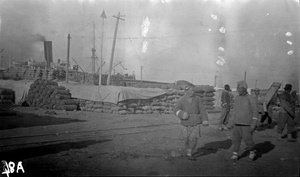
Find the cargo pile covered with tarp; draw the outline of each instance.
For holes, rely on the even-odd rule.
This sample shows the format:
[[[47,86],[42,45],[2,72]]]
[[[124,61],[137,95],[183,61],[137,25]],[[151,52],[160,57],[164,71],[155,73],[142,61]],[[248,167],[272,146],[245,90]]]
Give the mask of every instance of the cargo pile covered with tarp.
[[[165,94],[157,96],[152,98],[146,99],[130,99],[121,101],[115,104],[111,103],[107,103],[81,99],[80,104],[80,109],[86,111],[92,111],[108,113],[112,113],[124,115],[125,114],[150,114],[154,113],[159,114],[173,114],[173,109],[177,100],[184,95],[184,91],[181,87],[177,87],[180,89],[168,89]],[[204,105],[208,113],[216,112],[214,105],[214,95],[215,90],[213,86],[204,85],[200,85],[195,87],[195,94],[201,97]]]
[[[70,111],[77,110],[79,103],[77,99],[73,99],[71,98],[71,94],[69,90],[62,86],[58,86],[58,83],[53,81],[42,79],[36,79],[30,86],[26,99],[25,99],[29,106],[34,107],[38,107],[48,109],[53,109]]]
[[[38,79],[33,82],[15,81],[2,80],[1,85],[16,91],[16,103],[22,103],[25,101],[30,107],[38,107],[46,109],[51,109],[72,111],[74,110],[91,111],[107,113],[124,114],[150,114],[154,113],[165,114],[172,114],[176,102],[180,97],[184,95],[184,87],[179,84],[168,84],[169,89],[153,88],[140,88],[116,86],[96,86],[79,84],[74,82],[70,82],[67,84],[63,82],[59,82],[43,79]],[[199,85],[195,87],[195,94],[201,97],[204,105],[208,113],[218,112],[215,108],[215,90],[213,86],[205,85]]]

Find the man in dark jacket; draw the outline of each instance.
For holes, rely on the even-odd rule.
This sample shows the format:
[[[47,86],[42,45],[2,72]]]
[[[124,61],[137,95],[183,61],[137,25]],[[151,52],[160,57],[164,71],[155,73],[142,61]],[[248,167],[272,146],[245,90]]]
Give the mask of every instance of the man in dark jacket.
[[[280,106],[277,124],[278,124],[277,127],[278,139],[283,139],[283,135],[282,135],[285,125],[287,125],[288,142],[289,141],[295,142],[297,140],[292,137],[292,136],[296,123],[294,120],[295,116],[293,109],[292,101],[290,93],[292,89],[292,85],[290,84],[286,84],[284,88],[284,90],[279,96]]]
[[[221,106],[222,108],[220,116],[220,121],[219,130],[228,130],[227,124],[228,124],[230,110],[231,108],[231,97],[229,91],[230,93],[230,87],[227,83],[224,87],[224,90],[222,91],[221,98]]]
[[[247,82],[241,81],[237,83],[237,90],[239,95],[236,96],[235,99],[233,107],[232,115],[233,121],[234,126],[232,132],[233,152],[233,156],[230,158],[233,160],[238,160],[239,155],[238,155],[242,139],[243,139],[247,147],[247,148],[250,152],[249,158],[253,160],[256,154],[255,152],[253,139],[252,137],[254,130],[255,130],[258,118],[258,110],[256,102],[253,96],[249,95],[247,92],[248,87],[246,83]]]
[[[195,151],[197,145],[197,141],[200,137],[200,126],[201,122],[204,125],[208,125],[208,118],[206,110],[204,106],[200,97],[195,95],[194,92],[194,85],[192,84],[187,84],[185,87],[185,93],[176,103],[174,108],[174,112],[176,116],[180,118],[180,124],[186,128],[187,132],[185,136],[185,143],[187,154],[185,154],[189,157],[192,157],[192,155]]]

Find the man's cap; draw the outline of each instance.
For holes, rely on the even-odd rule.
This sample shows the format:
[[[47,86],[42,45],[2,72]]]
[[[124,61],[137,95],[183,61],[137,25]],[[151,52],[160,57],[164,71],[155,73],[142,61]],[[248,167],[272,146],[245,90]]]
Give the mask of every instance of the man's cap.
[[[240,87],[242,87],[246,89],[248,88],[247,83],[244,81],[239,81],[238,83],[237,81],[237,86]]]
[[[227,83],[225,86],[224,84],[224,89],[228,91],[231,91],[230,87]]]
[[[190,88],[194,88],[195,86],[193,84],[189,83],[187,83],[184,87],[185,90],[188,90]]]
[[[290,84],[286,84],[284,88],[284,90],[292,90],[292,85]]]

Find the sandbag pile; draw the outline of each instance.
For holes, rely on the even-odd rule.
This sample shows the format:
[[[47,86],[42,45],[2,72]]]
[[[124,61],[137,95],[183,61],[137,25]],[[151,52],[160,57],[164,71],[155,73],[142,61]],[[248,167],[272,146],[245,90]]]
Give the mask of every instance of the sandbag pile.
[[[54,79],[53,76],[54,70],[52,69],[39,69],[41,68],[33,69],[27,68],[25,72],[25,78],[29,80],[34,79],[34,80],[39,79],[47,79],[49,80]]]
[[[14,103],[15,101],[15,93],[12,89],[0,88],[0,102],[1,104],[10,105]]]
[[[94,111],[98,112],[111,113],[123,115],[128,114],[173,114],[173,110],[176,103],[178,99],[184,95],[184,90],[168,89],[166,94],[153,98],[145,100],[127,100],[120,102],[117,104],[98,102],[86,100],[80,100],[80,109],[84,111]],[[208,113],[215,112],[214,101],[214,95],[215,90],[213,86],[204,85],[206,86],[196,86],[195,89],[196,90],[195,94],[201,97],[204,105]]]
[[[128,100],[121,102],[118,103],[117,107],[112,108],[112,112],[118,114],[169,114],[173,114],[173,109],[177,100],[184,94],[183,90],[170,90],[165,94],[151,99],[145,100]]]
[[[169,90],[169,92],[165,94],[151,99],[131,100],[126,100],[118,103],[118,104],[99,102],[87,100],[80,100],[80,109],[83,111],[91,111],[107,113],[112,113],[124,115],[125,114],[150,114],[154,113],[167,114],[172,114],[173,112],[173,108],[177,100],[184,94],[184,90]]]
[[[173,114],[173,110],[176,103],[178,99],[184,95],[184,90],[169,89],[167,93],[167,94],[154,98],[147,100],[130,100],[118,103],[117,107],[112,108],[112,112],[114,113],[121,114],[150,114],[154,113],[163,114]],[[216,100],[213,98],[215,94],[214,95],[215,90],[213,86],[208,86],[204,85],[206,86],[196,86],[195,88],[197,92],[195,92],[195,94],[201,97],[204,105],[208,113],[216,112],[215,111],[214,102],[212,101]]]
[[[56,71],[53,69],[41,69],[39,68],[35,69],[31,68],[15,67],[10,67],[12,68],[8,68],[3,74],[3,79],[21,80],[22,79],[28,80],[45,79],[51,80],[57,78],[54,72]],[[64,72],[64,76],[60,76],[65,78],[65,74]],[[62,73],[61,75],[63,75]]]
[[[30,80],[34,79],[35,71],[34,69],[27,68],[24,73],[24,79],[26,80]]]
[[[126,85],[132,85],[132,87],[139,88],[154,88],[169,89],[174,89],[178,90],[182,89],[182,86],[178,85],[179,84],[170,83],[166,84],[154,83],[143,83],[145,82],[141,83],[140,82],[138,83],[130,84],[126,83]]]
[[[8,68],[4,73],[4,78],[2,79],[8,79],[17,80],[21,80],[21,76],[20,78],[21,75],[17,68]]]
[[[198,85],[194,88],[196,96],[197,95],[200,96],[207,111],[208,112],[214,112],[215,106],[214,100],[216,99],[212,98],[216,95],[215,94],[214,92],[216,91],[213,86],[205,85]]]
[[[54,70],[52,75],[53,79],[64,80],[66,79],[66,71],[64,70]]]
[[[104,113],[112,113],[112,108],[117,106],[116,104],[103,102],[94,101],[79,99],[79,104],[80,110],[85,111],[92,111]]]
[[[66,88],[62,86],[58,86],[58,83],[56,82],[44,79],[36,79],[30,86],[30,87],[26,101],[31,107],[38,107],[48,109],[53,109],[70,111],[77,110],[77,108],[79,104],[77,99],[73,99],[72,100],[70,91],[66,89]]]

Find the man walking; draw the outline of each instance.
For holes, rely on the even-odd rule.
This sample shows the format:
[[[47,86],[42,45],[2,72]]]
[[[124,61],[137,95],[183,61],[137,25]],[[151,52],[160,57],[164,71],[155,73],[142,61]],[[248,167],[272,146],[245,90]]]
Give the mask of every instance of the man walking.
[[[176,116],[180,118],[180,122],[187,130],[187,132],[185,136],[185,145],[188,157],[192,157],[192,155],[195,151],[197,145],[197,141],[200,137],[200,126],[201,122],[204,125],[208,125],[208,118],[205,107],[204,106],[200,97],[195,95],[194,94],[194,85],[192,84],[187,84],[185,87],[185,93],[176,103],[174,108],[174,112]]]
[[[222,108],[220,116],[220,123],[219,130],[228,130],[227,124],[228,124],[230,110],[231,108],[231,97],[229,91],[230,93],[230,87],[227,83],[224,87],[224,90],[222,91],[221,98],[221,106]]]
[[[293,109],[292,101],[290,93],[292,89],[292,85],[290,84],[286,84],[284,88],[284,91],[279,96],[280,107],[279,112],[277,126],[278,139],[283,139],[283,135],[282,135],[285,125],[287,125],[288,142],[289,141],[295,142],[297,140],[292,137],[292,134],[294,130],[296,124],[294,120],[295,116]]]
[[[260,89],[259,88],[255,88],[253,91],[253,96],[257,104],[258,114],[258,121],[257,123],[259,127],[261,127],[263,122],[264,122],[267,117],[268,119],[268,110],[267,106],[265,102],[265,100],[262,96],[261,98],[260,91]],[[272,120],[269,116],[268,122],[269,126],[272,122]]]
[[[251,96],[247,93],[247,89],[248,87],[246,83],[247,82],[241,81],[237,83],[237,88],[238,94],[235,98],[232,115],[234,127],[232,131],[233,150],[233,154],[231,158],[233,160],[238,160],[239,155],[238,155],[241,143],[242,138],[247,146],[246,150],[249,150],[250,152],[249,158],[253,160],[256,154],[254,147],[255,144],[254,144],[252,136],[256,126],[258,117],[258,111],[256,102],[253,96]]]

